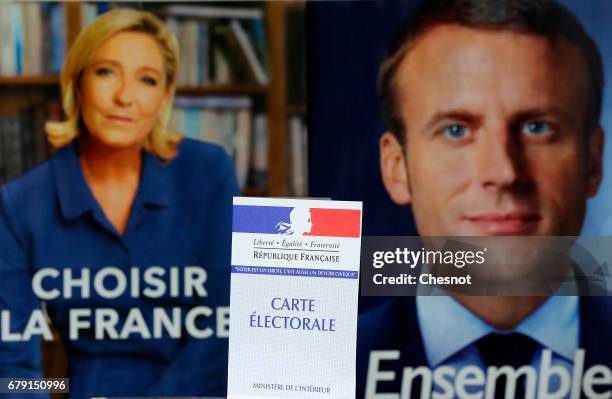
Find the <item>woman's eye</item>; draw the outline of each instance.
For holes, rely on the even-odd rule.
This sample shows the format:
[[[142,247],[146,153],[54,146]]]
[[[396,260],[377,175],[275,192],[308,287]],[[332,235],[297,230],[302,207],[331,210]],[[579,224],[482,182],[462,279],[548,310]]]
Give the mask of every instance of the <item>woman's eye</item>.
[[[542,136],[547,134],[551,132],[551,127],[548,123],[540,121],[533,121],[527,123],[522,127],[521,132],[526,135],[531,136]]]
[[[143,77],[142,80],[144,83],[150,86],[156,86],[157,84],[157,80],[151,77]]]
[[[455,125],[451,125],[445,128],[443,131],[444,136],[445,136],[452,139],[461,139],[466,137],[470,134],[470,130],[465,126],[456,124]]]
[[[105,67],[101,67],[95,70],[95,74],[99,76],[108,76],[112,74],[113,73],[112,69]]]

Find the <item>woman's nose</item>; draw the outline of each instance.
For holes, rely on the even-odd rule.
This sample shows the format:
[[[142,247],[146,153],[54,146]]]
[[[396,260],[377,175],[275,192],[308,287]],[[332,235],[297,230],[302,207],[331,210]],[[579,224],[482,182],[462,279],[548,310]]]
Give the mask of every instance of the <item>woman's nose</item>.
[[[124,106],[130,106],[133,102],[133,90],[128,82],[124,79],[122,79],[115,92],[114,99],[117,104]]]

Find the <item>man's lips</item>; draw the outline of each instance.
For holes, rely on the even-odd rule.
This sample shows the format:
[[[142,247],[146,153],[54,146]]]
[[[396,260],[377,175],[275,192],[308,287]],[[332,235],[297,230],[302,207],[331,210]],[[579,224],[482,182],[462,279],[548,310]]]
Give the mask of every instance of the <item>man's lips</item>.
[[[484,214],[464,217],[464,219],[478,227],[482,231],[487,234],[523,234],[533,229],[542,218],[536,213],[520,212],[510,212],[508,213],[502,213]]]

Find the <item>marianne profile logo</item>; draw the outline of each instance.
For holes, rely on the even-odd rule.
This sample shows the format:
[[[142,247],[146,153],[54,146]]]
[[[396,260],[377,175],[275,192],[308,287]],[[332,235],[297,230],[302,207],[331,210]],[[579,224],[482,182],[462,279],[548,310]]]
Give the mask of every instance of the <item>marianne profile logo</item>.
[[[289,213],[289,222],[281,221],[275,226],[279,234],[301,236],[306,233],[310,233],[313,225],[310,209],[303,207],[296,207]]]
[[[361,211],[352,209],[309,208],[305,206],[289,207],[269,206],[233,205],[233,233],[250,233],[301,236],[341,237],[354,238],[360,237],[361,231]]]

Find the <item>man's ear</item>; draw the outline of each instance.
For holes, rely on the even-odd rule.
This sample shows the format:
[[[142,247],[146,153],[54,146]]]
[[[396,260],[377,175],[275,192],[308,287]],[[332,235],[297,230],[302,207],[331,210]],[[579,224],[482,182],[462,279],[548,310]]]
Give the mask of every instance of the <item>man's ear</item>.
[[[403,147],[398,141],[395,135],[389,132],[385,132],[381,138],[379,143],[380,153],[380,164],[382,177],[384,185],[392,200],[399,205],[406,205],[410,203],[412,199],[409,182],[406,160],[404,154]]]
[[[599,188],[602,179],[603,171],[603,159],[604,141],[605,139],[604,130],[600,127],[590,134],[587,145],[587,163],[587,196],[591,197],[595,196]]]

